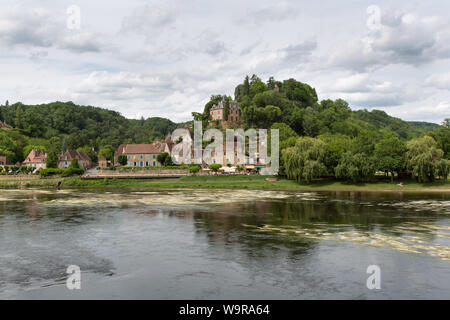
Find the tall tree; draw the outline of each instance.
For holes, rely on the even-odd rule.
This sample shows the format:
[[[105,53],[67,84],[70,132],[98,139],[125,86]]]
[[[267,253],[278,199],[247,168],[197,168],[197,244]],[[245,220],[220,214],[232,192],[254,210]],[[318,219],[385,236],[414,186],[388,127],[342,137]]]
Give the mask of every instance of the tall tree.
[[[57,168],[58,162],[58,155],[55,150],[52,150],[48,153],[46,161],[46,167],[49,168]]]
[[[98,155],[99,158],[103,157],[107,160],[113,160],[114,152],[114,148],[110,145],[106,145],[101,148]]]
[[[420,138],[414,139],[407,143],[407,154],[406,152],[407,165],[419,182],[434,181],[436,176],[436,171],[438,162],[443,156],[443,151],[437,147],[436,141],[431,136],[425,136]]]
[[[304,181],[308,183],[326,173],[326,168],[323,162],[325,155],[325,143],[318,139],[307,137],[303,137],[298,139],[294,147],[288,148],[282,152],[282,159],[288,179],[296,180],[298,182]]]
[[[249,77],[250,76],[246,75],[243,85],[244,90],[244,94],[248,96],[250,93],[250,84]]]
[[[376,170],[375,164],[372,158],[363,153],[359,153],[355,154],[351,152],[347,152],[343,154],[343,155],[338,165],[335,169],[335,174],[337,178],[349,179],[353,181],[353,182],[357,182],[371,178],[374,174]]]
[[[375,144],[375,149],[374,154],[378,169],[387,172],[391,172],[391,183],[394,179],[394,172],[399,172],[405,168],[405,161],[406,145],[404,141],[399,139],[394,134],[390,134]]]
[[[19,105],[16,110],[16,114],[14,124],[15,122],[15,127],[20,129],[24,129],[24,125],[23,112],[22,107],[23,106]]]

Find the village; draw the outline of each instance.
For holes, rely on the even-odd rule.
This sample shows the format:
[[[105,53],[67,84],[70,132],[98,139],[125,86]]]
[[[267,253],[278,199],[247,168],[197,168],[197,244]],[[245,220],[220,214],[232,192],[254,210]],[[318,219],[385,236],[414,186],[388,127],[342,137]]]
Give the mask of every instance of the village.
[[[173,140],[169,132],[163,141],[156,139],[152,144],[120,144],[110,159],[101,155],[96,163],[83,151],[70,149],[62,151],[58,156],[56,165],[49,166],[49,151],[32,149],[23,162],[11,163],[7,156],[0,156],[0,174],[6,175],[35,174],[50,172],[42,170],[54,168],[63,171],[75,166],[82,170],[75,173],[83,173],[83,178],[110,177],[119,177],[140,178],[160,175],[167,176],[181,176],[189,174],[201,175],[222,174],[244,174],[257,173],[266,166],[259,163],[253,163],[252,159],[243,166],[236,155],[231,162],[224,152],[223,165],[216,163],[208,165],[204,162],[200,165],[192,165],[190,169],[185,165],[175,165],[171,160],[167,160],[172,155],[172,151],[177,142]],[[224,98],[218,103],[212,106],[209,113],[209,124],[218,125],[225,128],[240,121],[241,111],[238,102],[226,103]],[[2,130],[9,130],[10,126],[2,121],[0,125]],[[190,130],[193,139],[192,125],[179,126],[179,128]],[[191,155],[192,159],[191,163],[194,163],[194,154],[192,150]],[[120,174],[113,171],[117,170],[125,174]],[[61,171],[50,171],[55,174]],[[237,146],[235,141],[235,155]]]

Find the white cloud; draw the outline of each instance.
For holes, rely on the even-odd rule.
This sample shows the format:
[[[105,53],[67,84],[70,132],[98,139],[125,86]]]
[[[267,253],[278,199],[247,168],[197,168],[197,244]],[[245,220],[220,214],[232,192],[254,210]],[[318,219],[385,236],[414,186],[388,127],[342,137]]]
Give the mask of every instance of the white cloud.
[[[450,112],[450,101],[419,101],[392,108],[383,109],[391,115],[398,117],[405,120],[414,121],[428,121],[438,123],[440,124],[445,118],[449,118]]]
[[[373,80],[370,74],[366,73],[356,74],[346,77],[338,79],[331,87],[334,92],[334,97],[340,97],[348,101],[351,105],[359,107],[377,107],[396,106],[411,100],[415,98],[415,94],[401,86],[395,85],[389,81],[381,81]]]
[[[160,36],[166,28],[172,25],[176,20],[177,13],[176,7],[167,2],[162,2],[158,5],[148,4],[136,7],[131,13],[123,18],[121,32],[128,34],[133,34],[143,36],[148,40],[151,40]]]
[[[132,0],[125,2],[115,2],[78,0],[77,4],[81,10],[81,30],[68,30],[66,26],[66,9],[71,3],[64,1],[53,2],[45,1],[19,0],[19,4],[13,7],[4,1],[0,6],[0,67],[2,71],[0,99],[28,103],[42,103],[57,100],[71,100],[76,103],[111,108],[129,116],[161,116],[177,121],[191,120],[190,112],[201,111],[212,93],[233,95],[235,86],[247,75],[257,74],[264,80],[273,75],[277,80],[295,78],[316,88],[320,99],[346,98],[354,108],[381,108],[411,120],[425,119],[441,122],[450,100],[449,77],[444,71],[450,69],[450,51],[449,4],[443,2],[429,6],[423,2],[407,5],[380,0],[382,12],[380,29],[366,30],[366,5],[361,2],[349,2],[338,5],[331,1],[300,3],[292,1],[275,2],[268,0],[249,1],[233,0],[220,2],[202,1],[188,2],[173,0],[168,2]]]
[[[444,73],[440,74],[434,74],[428,77],[425,82],[427,85],[446,90],[450,90],[450,73]]]

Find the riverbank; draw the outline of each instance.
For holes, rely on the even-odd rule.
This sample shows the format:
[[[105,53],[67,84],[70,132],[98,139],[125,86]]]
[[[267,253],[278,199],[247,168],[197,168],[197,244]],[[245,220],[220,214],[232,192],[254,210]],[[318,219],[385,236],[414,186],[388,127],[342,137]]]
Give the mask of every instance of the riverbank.
[[[419,192],[441,192],[450,193],[450,181],[438,181],[431,183],[419,183],[413,180],[402,180],[403,186],[398,186],[399,180],[392,183],[386,181],[363,183],[353,183],[330,180],[322,180],[307,184],[299,184],[293,181],[280,178],[254,175],[240,175],[238,176],[191,176],[174,179],[114,179],[92,180],[83,180],[79,178],[55,178],[20,180],[4,180],[0,181],[0,189],[24,189],[28,188],[51,189],[56,189],[57,184],[61,181],[61,189],[115,189],[119,188],[132,190],[151,189],[192,188],[207,189],[243,189],[266,190],[286,190],[309,191],[384,191],[389,192],[396,191]]]

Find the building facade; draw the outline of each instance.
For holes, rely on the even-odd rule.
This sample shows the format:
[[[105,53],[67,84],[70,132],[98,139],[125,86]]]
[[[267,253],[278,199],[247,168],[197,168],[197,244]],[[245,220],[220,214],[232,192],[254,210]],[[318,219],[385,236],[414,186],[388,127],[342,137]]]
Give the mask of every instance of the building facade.
[[[23,163],[24,165],[32,167],[38,169],[42,169],[46,168],[46,164],[48,153],[44,151],[39,151],[35,149],[33,149],[26,158]]]
[[[70,165],[73,159],[77,159],[78,161],[78,165],[84,170],[91,168],[93,165],[93,163],[89,156],[87,155],[83,152],[75,150],[67,150],[59,156],[58,167],[58,168],[63,169],[67,169]]]
[[[0,156],[0,166],[7,166],[11,165],[11,164],[7,157],[5,156]]]
[[[101,168],[107,168],[112,167],[112,163],[111,161],[106,159],[105,157],[101,157],[98,161],[98,167]]]
[[[118,158],[119,155],[126,155],[127,159],[127,165],[131,167],[153,167],[160,166],[157,160],[157,156],[163,152],[153,145],[151,144],[127,144],[123,145],[120,145],[118,149],[115,154],[115,158]]]
[[[237,102],[229,102],[228,115],[227,119],[225,119],[225,111],[226,101],[224,98],[223,100],[218,103],[220,104],[214,105],[212,106],[210,110],[210,118],[211,120],[226,121],[231,122],[231,123],[239,121],[240,117],[240,108]]]
[[[161,153],[166,153],[171,154],[172,149],[175,144],[172,140],[171,137],[170,132],[166,137],[164,141],[164,142],[156,140],[153,144]]]

